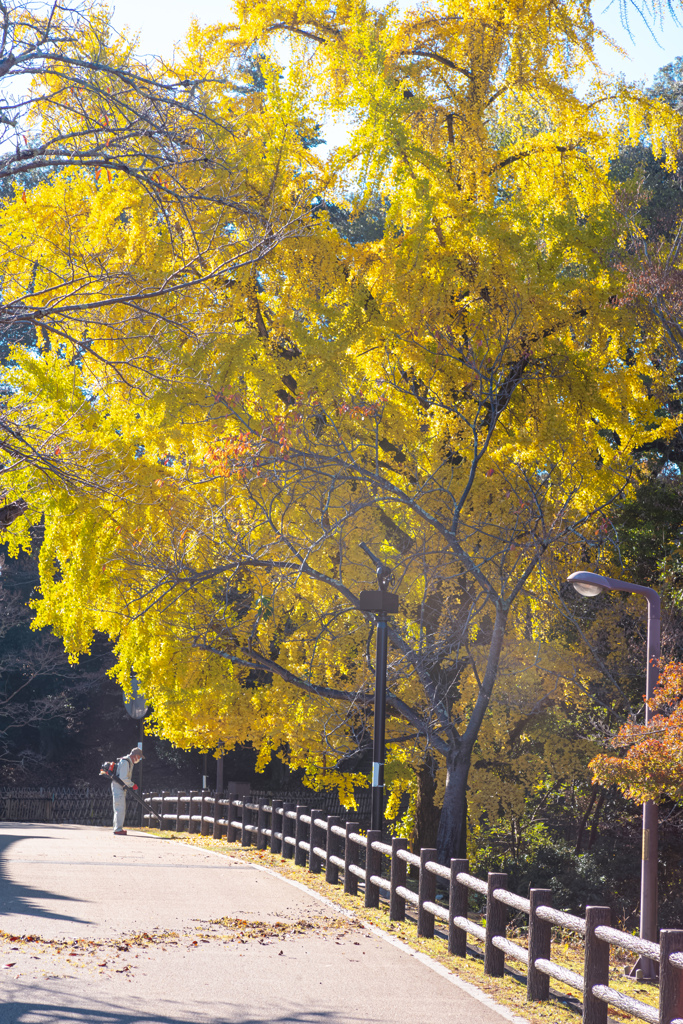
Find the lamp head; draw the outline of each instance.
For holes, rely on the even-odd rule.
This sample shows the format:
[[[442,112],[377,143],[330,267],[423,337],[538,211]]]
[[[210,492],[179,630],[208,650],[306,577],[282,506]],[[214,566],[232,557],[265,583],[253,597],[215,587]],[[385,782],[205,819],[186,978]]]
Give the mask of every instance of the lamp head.
[[[601,594],[612,590],[611,582],[609,579],[594,573],[580,571],[572,574],[568,577],[568,582],[571,582],[577,592],[584,597],[595,597]]]

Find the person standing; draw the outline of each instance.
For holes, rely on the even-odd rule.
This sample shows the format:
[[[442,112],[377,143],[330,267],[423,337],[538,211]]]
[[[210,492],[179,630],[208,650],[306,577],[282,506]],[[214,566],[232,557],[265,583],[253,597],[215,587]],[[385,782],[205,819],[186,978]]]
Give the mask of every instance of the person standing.
[[[127,789],[137,790],[137,785],[133,783],[132,776],[133,768],[143,757],[142,751],[136,746],[131,752],[118,760],[116,765],[115,772],[116,777],[123,785],[115,781],[111,781],[111,786],[113,802],[114,821],[113,823],[114,835],[126,835],[127,833],[124,827],[126,808]]]

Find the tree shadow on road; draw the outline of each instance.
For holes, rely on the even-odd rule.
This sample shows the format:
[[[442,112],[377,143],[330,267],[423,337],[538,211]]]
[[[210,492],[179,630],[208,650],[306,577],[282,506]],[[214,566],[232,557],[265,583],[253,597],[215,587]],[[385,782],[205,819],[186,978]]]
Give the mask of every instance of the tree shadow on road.
[[[8,999],[0,1007],[0,1024],[374,1024],[368,1017],[352,1018],[348,1013],[338,1014],[334,1011],[308,1012],[297,1009],[275,1015],[246,1015],[240,1009],[228,1006],[218,1007],[210,1015],[187,1011],[179,1007],[177,1015],[137,1012],[120,1009],[96,1009],[91,1006],[75,1005],[58,1006],[51,1002],[24,1001]]]
[[[36,888],[16,882],[10,876],[10,865],[5,856],[13,845],[24,839],[39,840],[46,840],[53,843],[57,837],[51,836],[2,834],[0,831],[0,916],[4,919],[7,915],[26,916],[42,919],[60,920],[75,923],[92,923],[85,919],[53,911],[40,904],[44,901],[85,902],[53,891]],[[2,925],[11,927],[11,921],[3,920]]]

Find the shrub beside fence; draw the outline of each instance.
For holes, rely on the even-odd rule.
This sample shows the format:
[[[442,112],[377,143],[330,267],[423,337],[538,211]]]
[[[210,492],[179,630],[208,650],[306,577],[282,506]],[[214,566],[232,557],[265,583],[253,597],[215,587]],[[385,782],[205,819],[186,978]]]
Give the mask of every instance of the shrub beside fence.
[[[447,924],[449,953],[463,958],[466,954],[468,934],[484,944],[484,972],[491,976],[503,976],[506,958],[523,964],[527,971],[527,1000],[548,1000],[551,977],[583,994],[583,1024],[607,1024],[609,1005],[651,1024],[683,1024],[683,929],[662,930],[659,943],[648,942],[611,927],[610,907],[588,906],[583,918],[552,908],[552,891],[530,888],[529,899],[507,890],[507,874],[490,872],[487,881],[470,875],[467,860],[453,859],[448,867],[437,862],[435,849],[422,849],[419,855],[408,851],[405,840],[397,838],[386,844],[378,830],[360,834],[358,823],[289,801],[253,802],[190,791],[184,794],[154,793],[144,794],[172,829],[222,838],[282,855],[315,874],[324,871],[327,882],[336,885],[342,872],[344,893],[358,895],[359,884],[363,884],[365,907],[378,907],[381,893],[389,900],[390,920],[405,921],[407,903],[416,911],[418,936],[433,937],[436,919]],[[660,963],[659,1009],[652,1007],[609,986],[610,945]],[[551,930],[553,925],[580,935],[584,938],[584,964],[583,975],[551,961]],[[506,937],[509,908],[529,916],[527,948]],[[470,891],[486,900],[485,927],[467,918]],[[406,887],[408,865],[418,871],[418,892]],[[448,906],[437,902],[437,880],[448,886]],[[382,876],[383,859],[388,860],[388,877]]]

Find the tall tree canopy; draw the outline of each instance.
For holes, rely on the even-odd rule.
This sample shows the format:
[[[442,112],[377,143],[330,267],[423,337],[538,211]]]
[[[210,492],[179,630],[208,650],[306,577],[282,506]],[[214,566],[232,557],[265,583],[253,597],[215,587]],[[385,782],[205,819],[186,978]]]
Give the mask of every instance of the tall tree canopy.
[[[17,349],[6,375],[7,409],[29,402],[36,433],[76,460],[87,488],[51,490],[30,467],[16,470],[16,488],[33,493],[32,517],[13,527],[12,543],[25,543],[30,519],[45,516],[37,623],[52,625],[74,657],[88,648],[97,629],[113,637],[123,687],[134,669],[165,738],[206,748],[252,740],[264,762],[277,750],[317,785],[337,785],[347,795],[367,741],[372,698],[371,617],[359,613],[358,594],[375,577],[359,541],[394,568],[402,607],[390,627],[389,780],[397,797],[428,756],[441,766],[443,798],[438,844],[441,858],[464,852],[468,778],[475,752],[491,758],[543,708],[571,717],[589,698],[593,679],[556,627],[558,585],[600,537],[605,509],[631,486],[633,454],[674,429],[665,413],[677,350],[661,321],[643,329],[631,304],[619,302],[627,271],[619,263],[630,225],[617,204],[608,166],[621,147],[648,136],[655,154],[674,166],[680,116],[666,103],[600,74],[594,59],[595,32],[588,3],[500,3],[445,1],[404,14],[363,4],[244,4],[236,28],[193,31],[186,66],[214,67],[260,51],[261,93],[242,91],[233,74],[206,88],[211,108],[240,112],[239,129],[222,128],[232,182],[298,229],[257,235],[243,206],[192,219],[192,235],[159,217],[135,182],[63,173],[4,207],[0,228],[8,266],[47,267],[35,304],[68,287],[72,255],[154,283],[177,246],[196,245],[195,280],[130,322],[116,303],[102,308],[83,340],[47,333],[33,350]],[[368,201],[387,212],[382,237],[362,242],[336,230],[331,203],[355,216]],[[341,112],[352,124],[349,142],[319,159],[309,145],[315,126]],[[284,69],[269,44],[285,34],[292,56]],[[545,758],[571,758],[567,745],[546,739]],[[580,96],[571,85],[581,73],[589,83]],[[216,192],[227,187],[214,169]]]

